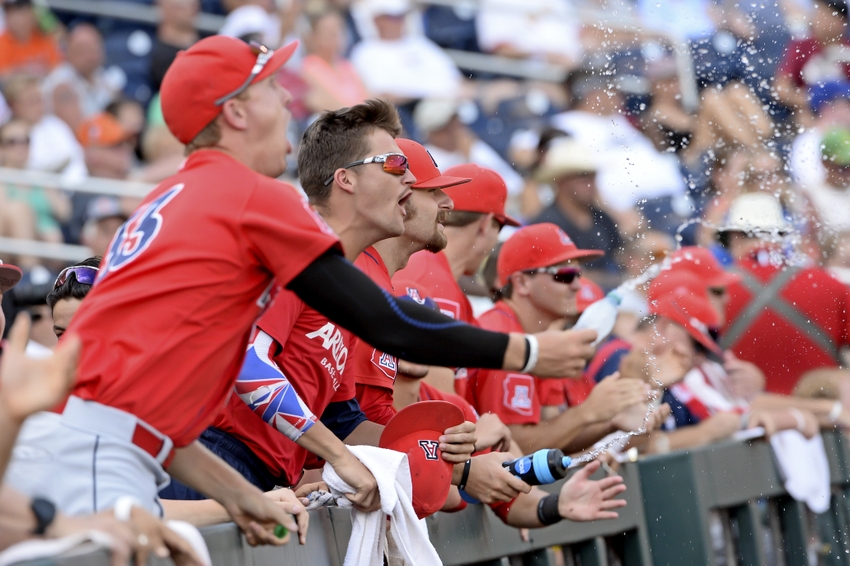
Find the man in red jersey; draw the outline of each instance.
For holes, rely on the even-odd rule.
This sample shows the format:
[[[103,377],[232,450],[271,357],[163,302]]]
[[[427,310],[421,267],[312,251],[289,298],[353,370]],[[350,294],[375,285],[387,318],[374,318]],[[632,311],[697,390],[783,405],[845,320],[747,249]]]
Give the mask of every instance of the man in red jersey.
[[[474,314],[470,303],[458,282],[461,277],[475,274],[497,242],[500,230],[504,225],[519,226],[518,222],[505,214],[505,204],[507,197],[507,189],[503,180],[495,171],[473,164],[465,164],[447,169],[446,175],[471,177],[472,182],[466,185],[453,188],[447,192],[454,202],[454,209],[444,221],[447,243],[442,251],[425,250],[413,255],[405,268],[399,271],[398,277],[420,282],[429,290],[429,296],[439,305],[441,313],[470,324],[475,324]],[[468,371],[465,367],[455,369],[431,367],[425,380],[444,391],[465,396]]]
[[[331,463],[335,468],[350,465],[351,455],[341,442],[377,445],[382,428],[366,420],[355,399],[354,381],[351,376],[353,335],[303,303],[293,292],[284,289],[280,291],[261,318],[236,384],[237,395],[231,396],[224,411],[201,437],[201,442],[240,472],[255,485],[266,491],[278,485],[294,485],[298,483],[310,451]],[[348,258],[353,261],[368,245],[398,232],[398,182],[375,167],[367,177],[352,177],[343,184],[333,181],[330,195],[318,208],[323,218],[339,236]],[[395,108],[385,101],[371,100],[359,105],[325,114],[312,124],[305,135],[301,155],[307,160],[314,151],[318,136],[348,137],[352,146],[365,145],[367,154],[392,154],[404,158],[409,140],[394,139],[402,128]],[[467,459],[474,441],[474,427],[468,424],[445,431],[449,439],[444,456],[448,461],[457,450],[461,453],[455,460],[462,463]],[[278,411],[271,411],[261,392],[271,387],[278,388],[278,399],[289,395],[293,402],[287,404],[282,398]],[[204,496],[173,484],[163,491],[162,496],[171,499],[199,498]],[[406,169],[401,179],[407,188],[414,182],[415,177]],[[444,178],[439,181],[445,184],[468,182],[460,178]],[[308,184],[304,188],[309,196],[318,189]]]
[[[639,380],[615,377],[604,380],[592,390],[585,401],[547,420],[541,420],[541,380],[521,372],[479,370],[469,381],[468,398],[480,413],[494,412],[511,430],[512,436],[524,453],[528,454],[542,448],[558,447],[568,453],[582,450],[618,428],[613,418],[630,407],[647,400],[648,387]],[[502,245],[497,263],[499,279],[505,283],[501,301],[478,319],[481,327],[501,331],[530,331],[538,327],[545,328],[556,322],[577,314],[576,297],[580,287],[580,260],[603,255],[599,250],[579,250],[564,231],[554,224],[544,223],[525,227],[517,231]],[[562,402],[556,403],[550,398],[545,401],[550,405],[566,405],[565,391],[561,390]]]
[[[68,333],[79,335],[84,345],[78,381],[65,406],[35,418],[18,440],[23,447],[8,473],[9,482],[29,495],[42,492],[69,513],[94,512],[129,494],[150,511],[161,512],[156,492],[169,481],[169,474],[221,502],[252,542],[283,543],[272,534],[279,523],[295,528],[291,518],[196,440],[223,407],[240,369],[253,325],[276,285],[287,288],[332,320],[383,349],[418,362],[489,367],[531,367],[540,374],[568,372],[574,362],[562,349],[573,341],[567,332],[548,332],[537,336],[499,335],[460,325],[415,304],[402,304],[386,295],[342,257],[337,238],[290,186],[274,181],[286,168],[289,94],[272,77],[294,50],[294,44],[274,51],[220,35],[202,40],[177,57],[163,80],[161,95],[165,122],[190,153],[180,172],[155,188],[113,240],[96,284]],[[403,171],[387,170],[377,156],[363,156],[364,148],[341,148],[336,157],[359,154],[359,162],[329,162],[315,166],[327,178],[363,175],[364,164],[401,179]],[[353,466],[347,482],[357,488],[351,499],[364,507],[375,506],[373,480],[363,466]],[[399,202],[410,191],[399,181]],[[401,231],[401,202],[397,222]]]

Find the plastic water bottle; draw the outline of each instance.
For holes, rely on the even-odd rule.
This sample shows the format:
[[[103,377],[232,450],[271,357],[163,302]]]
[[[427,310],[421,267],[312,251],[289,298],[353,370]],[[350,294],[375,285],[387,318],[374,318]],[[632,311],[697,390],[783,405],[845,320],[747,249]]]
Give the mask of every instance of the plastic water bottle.
[[[597,345],[610,334],[614,327],[618,312],[618,308],[622,300],[621,296],[615,290],[610,292],[603,298],[595,302],[586,308],[572,328],[576,330],[583,329],[592,329],[597,331],[597,338],[593,343],[593,347]]]
[[[512,474],[530,485],[543,485],[553,483],[565,477],[568,469],[572,462],[571,458],[567,456],[559,449],[540,449],[532,454],[510,461],[505,462],[501,465]],[[461,489],[460,494],[462,499],[472,505],[480,502]]]
[[[543,485],[553,483],[565,477],[572,460],[559,449],[541,449],[531,454],[502,464],[510,473],[530,485]]]

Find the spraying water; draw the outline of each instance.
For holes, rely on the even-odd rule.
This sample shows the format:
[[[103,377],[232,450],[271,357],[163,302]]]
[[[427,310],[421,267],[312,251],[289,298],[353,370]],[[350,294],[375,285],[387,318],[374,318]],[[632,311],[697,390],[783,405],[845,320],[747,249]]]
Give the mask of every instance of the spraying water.
[[[652,281],[664,271],[671,269],[674,264],[689,259],[686,254],[680,257],[673,257],[669,254],[660,262],[651,265],[637,277],[625,281],[604,298],[589,306],[576,323],[575,328],[593,328],[599,333],[594,346],[608,336],[613,328],[617,313],[616,307],[625,293],[630,292]],[[649,355],[645,370],[653,389],[640,427],[635,430],[623,433],[573,459],[572,465],[590,462],[616,445],[622,448],[631,437],[645,434],[652,414],[660,404],[660,392],[666,386],[652,375],[653,370],[660,372],[655,355]],[[802,239],[799,233],[793,230],[786,233],[776,232],[759,234],[759,238],[767,243],[776,245],[767,246],[765,260],[774,265],[803,265],[811,261],[806,255],[798,251]],[[683,223],[677,228],[675,236],[676,245],[675,252],[682,248],[682,233],[687,227],[697,223],[717,231],[720,227],[700,218],[693,218]]]

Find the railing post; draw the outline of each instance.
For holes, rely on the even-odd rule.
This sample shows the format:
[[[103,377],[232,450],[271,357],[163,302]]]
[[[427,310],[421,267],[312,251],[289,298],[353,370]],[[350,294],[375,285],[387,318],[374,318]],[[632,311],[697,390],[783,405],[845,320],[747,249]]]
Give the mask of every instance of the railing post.
[[[764,537],[764,531],[762,526],[760,509],[755,501],[750,501],[742,505],[730,509],[730,514],[737,521],[739,536],[737,548],[741,562],[745,566],[751,565],[758,566],[767,563],[763,545]]]
[[[807,520],[805,504],[795,500],[788,495],[777,499],[780,522],[782,529],[783,541],[787,566],[808,566],[807,550],[809,541]]]
[[[596,537],[575,546],[577,553],[580,558],[582,566],[608,566],[607,551],[604,539],[601,537]]]
[[[697,479],[690,452],[680,452],[648,457],[639,462],[639,473],[646,519],[646,525],[654,566],[677,566],[685,564],[692,566],[711,566],[714,560],[709,535],[709,519],[701,482]]]

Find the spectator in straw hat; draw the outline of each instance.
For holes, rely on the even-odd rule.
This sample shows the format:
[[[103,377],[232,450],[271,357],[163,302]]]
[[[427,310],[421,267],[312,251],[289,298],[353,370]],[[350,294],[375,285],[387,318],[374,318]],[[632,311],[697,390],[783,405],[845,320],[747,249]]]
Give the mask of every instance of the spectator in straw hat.
[[[604,286],[619,274],[620,268],[613,259],[614,253],[622,247],[622,241],[617,226],[611,216],[597,205],[598,196],[596,184],[597,166],[592,156],[584,146],[571,138],[558,141],[549,149],[536,176],[540,182],[552,183],[555,189],[555,201],[531,223],[553,223],[569,234],[578,247],[601,250],[606,254],[585,264],[588,276]]]

